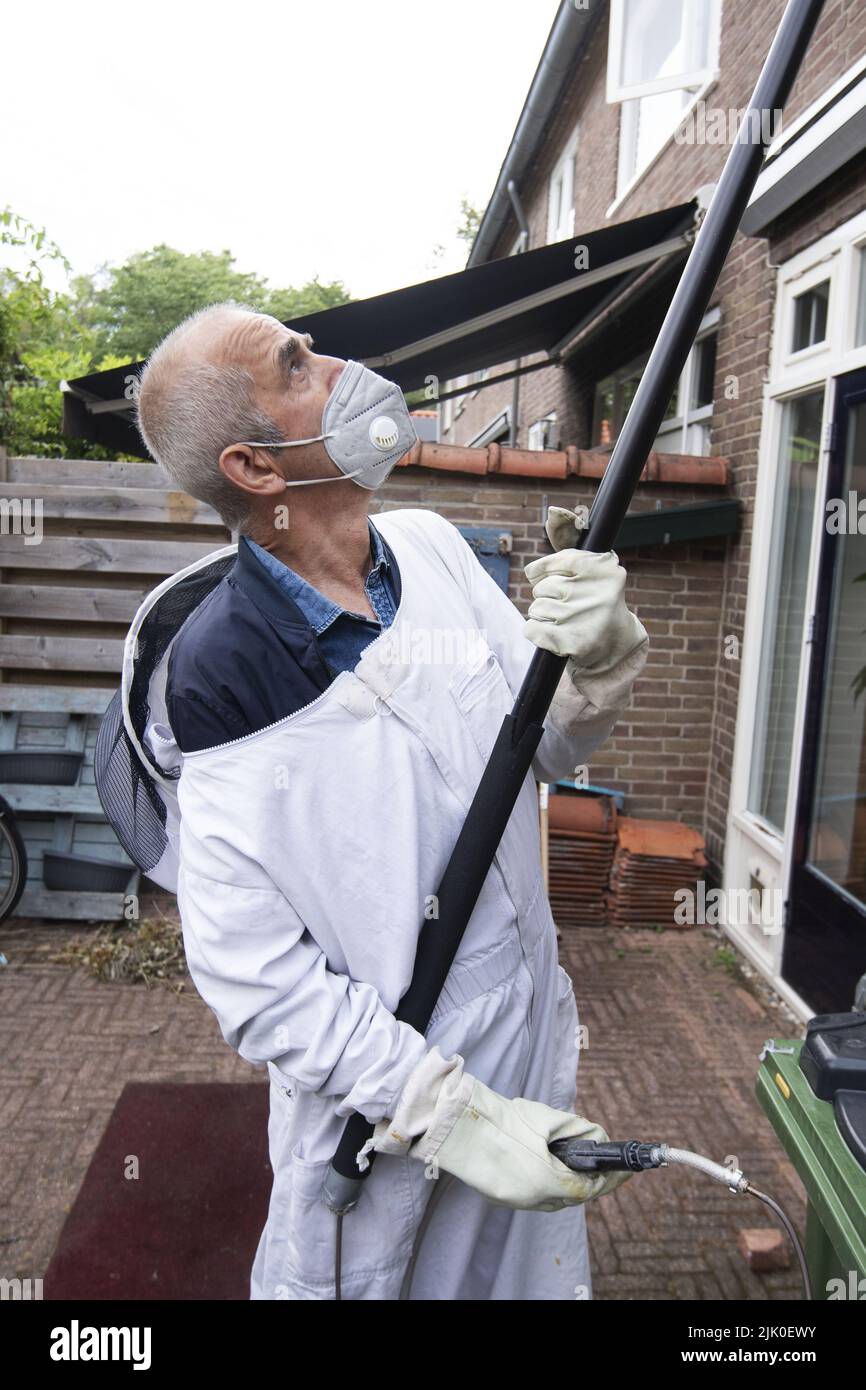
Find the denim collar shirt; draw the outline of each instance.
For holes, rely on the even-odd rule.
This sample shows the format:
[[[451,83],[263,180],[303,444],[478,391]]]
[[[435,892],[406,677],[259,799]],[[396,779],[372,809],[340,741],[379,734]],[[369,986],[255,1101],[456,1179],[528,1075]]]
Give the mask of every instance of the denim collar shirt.
[[[377,530],[368,517],[371,551],[371,568],[364,583],[366,591],[377,620],[345,610],[321,593],[280,560],[247,537],[246,541],[255,556],[298,606],[316,635],[321,653],[334,675],[345,670],[353,670],[365,648],[381,634],[393,621],[397,608],[391,565]]]

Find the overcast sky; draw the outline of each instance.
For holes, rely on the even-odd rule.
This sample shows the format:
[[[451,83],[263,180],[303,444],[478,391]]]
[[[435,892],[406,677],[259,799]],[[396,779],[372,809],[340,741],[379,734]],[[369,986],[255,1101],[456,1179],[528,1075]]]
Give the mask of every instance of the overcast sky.
[[[317,273],[323,280],[342,279],[355,297],[368,296],[462,267],[467,252],[454,238],[463,194],[481,208],[487,203],[557,8],[557,0],[372,0],[363,4],[345,0],[251,0],[223,7],[191,0],[12,2],[3,14],[3,103],[6,116],[0,151],[0,200],[48,231],[80,273],[163,242],[185,251],[232,249],[240,269],[257,271],[277,286],[302,283]],[[435,244],[446,244],[446,257],[435,262]]]

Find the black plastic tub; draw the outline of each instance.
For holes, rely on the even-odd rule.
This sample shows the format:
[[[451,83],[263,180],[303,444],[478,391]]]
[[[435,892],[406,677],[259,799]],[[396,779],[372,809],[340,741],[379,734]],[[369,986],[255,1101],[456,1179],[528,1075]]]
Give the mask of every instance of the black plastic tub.
[[[46,889],[56,891],[124,892],[136,868],[131,864],[78,855],[46,851],[43,855],[43,884]]]
[[[85,753],[60,750],[36,751],[20,750],[0,752],[0,784],[75,785]]]

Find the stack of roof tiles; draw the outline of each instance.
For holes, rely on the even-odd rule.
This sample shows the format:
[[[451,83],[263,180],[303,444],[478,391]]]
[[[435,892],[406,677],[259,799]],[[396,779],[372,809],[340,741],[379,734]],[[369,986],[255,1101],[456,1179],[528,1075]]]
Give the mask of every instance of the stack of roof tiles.
[[[688,924],[675,921],[675,911],[680,902],[674,897],[677,890],[688,889],[694,893],[706,867],[705,842],[699,833],[680,822],[657,821],[620,817],[618,824],[617,845],[611,872],[607,916],[612,925],[634,927],[676,927]]]
[[[606,895],[617,838],[617,814],[613,798],[606,796],[585,796],[551,795],[548,804],[549,828],[549,897],[553,916],[558,928],[605,925],[606,920]]]

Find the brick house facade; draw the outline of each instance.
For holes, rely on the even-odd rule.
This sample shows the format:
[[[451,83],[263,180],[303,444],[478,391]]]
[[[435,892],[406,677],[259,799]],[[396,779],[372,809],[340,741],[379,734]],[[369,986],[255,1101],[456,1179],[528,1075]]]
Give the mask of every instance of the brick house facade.
[[[740,502],[740,528],[737,537],[626,551],[621,555],[629,573],[629,600],[651,634],[651,657],[628,710],[608,743],[594,755],[590,781],[623,790],[629,814],[685,819],[706,836],[712,878],[746,886],[783,881],[785,848],[756,872],[745,850],[733,870],[726,864],[736,740],[748,712],[739,709],[747,605],[753,557],[753,524],[780,267],[866,207],[866,155],[861,144],[841,166],[754,235],[738,234],[711,303],[718,313],[712,409],[702,451],[730,460],[730,494]],[[688,201],[718,178],[730,145],[677,141],[673,125],[657,153],[623,189],[619,168],[626,107],[606,99],[611,4],[598,4],[588,36],[534,147],[519,193],[533,249],[549,242],[556,219],[554,184],[566,158],[573,210],[565,234],[574,236]],[[657,311],[641,315],[624,306],[593,348],[521,378],[511,442],[523,448],[540,447],[540,421],[555,415],[546,444],[594,448],[594,395],[600,378],[648,352],[674,281],[662,286]],[[393,478],[382,505],[429,504],[459,524],[507,523],[514,536],[509,592],[522,608],[529,597],[521,567],[543,548],[544,502],[590,503],[596,487],[588,481],[438,477],[409,468]],[[716,73],[699,94],[706,107],[726,112],[745,108],[783,12],[784,1],[722,0]],[[866,10],[841,0],[828,0],[785,112],[781,139],[803,113],[812,112],[803,140],[828,94],[862,64],[866,48]],[[514,384],[484,387],[490,369],[442,388],[466,390],[459,401],[440,404],[440,439],[462,445],[486,442],[493,421],[503,442]],[[493,203],[482,221],[485,261],[515,253],[520,228],[514,212],[492,218]],[[722,491],[642,484],[634,506],[673,505],[723,495]],[[768,945],[747,931],[740,941],[783,990],[780,939]],[[750,660],[765,660],[753,637]]]

